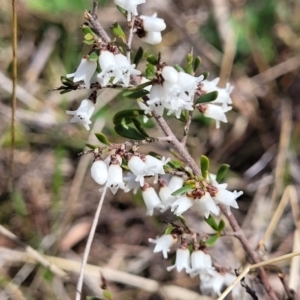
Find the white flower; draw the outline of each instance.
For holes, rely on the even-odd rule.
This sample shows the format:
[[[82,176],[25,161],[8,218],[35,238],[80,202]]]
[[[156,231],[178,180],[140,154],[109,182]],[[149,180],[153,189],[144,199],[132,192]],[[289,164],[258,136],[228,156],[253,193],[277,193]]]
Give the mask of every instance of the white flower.
[[[120,78],[123,82],[126,88],[129,84],[130,80],[130,75],[139,75],[142,73],[138,70],[135,70],[135,64],[133,64],[131,65],[128,60],[127,57],[122,54],[116,54],[115,56],[115,60],[118,67],[118,71],[120,72]],[[115,80],[119,78],[118,77],[116,77],[113,83],[114,83],[118,82]]]
[[[165,81],[166,81],[173,84],[177,83],[178,79],[178,72],[174,67],[170,66],[166,66],[162,69],[162,73],[161,74]]]
[[[205,254],[202,250],[195,250],[197,251],[193,251],[191,255],[191,269],[188,271],[186,272],[192,277],[193,277],[198,274],[212,274],[212,272],[214,269],[214,267],[212,267],[212,262],[211,258],[209,254]]]
[[[129,172],[128,172],[126,176],[125,175],[123,179],[126,184],[127,188],[130,188],[128,189],[133,190],[133,192],[135,195],[140,187],[140,183],[135,181],[136,177],[133,173]]]
[[[105,51],[103,50],[100,55],[99,58],[99,62],[101,69],[101,73],[98,74],[97,77],[99,81],[102,86],[106,86],[109,81],[110,81],[111,77],[115,77],[115,80],[120,80],[119,76],[121,76],[120,72],[116,69],[118,69],[115,58],[114,54],[109,51]]]
[[[219,209],[208,192],[205,192],[205,195],[198,199],[195,199],[195,204],[197,204],[198,211],[207,218],[209,217],[210,212],[211,212],[216,215],[220,214],[219,213]]]
[[[108,170],[107,166],[103,160],[97,160],[92,164],[91,171],[91,175],[94,180],[100,185],[104,184],[107,181],[108,177]]]
[[[140,17],[143,21],[143,27],[146,32],[160,32],[166,29],[166,25],[163,19],[161,18],[157,18],[157,13],[155,13],[151,16],[147,16],[141,15]]]
[[[184,72],[180,72],[179,71],[177,84],[181,86],[183,90],[191,96],[194,96],[197,85],[199,82],[203,81],[204,77],[203,75],[199,76],[200,77],[195,77],[191,75]]]
[[[214,197],[213,196],[214,200],[218,203],[221,203],[225,205],[227,209],[227,211],[229,215],[231,214],[230,207],[232,207],[238,209],[239,207],[236,201],[237,198],[243,194],[243,192],[242,191],[238,192],[237,191],[231,192],[227,190],[224,188],[220,187],[220,185],[217,185],[218,191]]]
[[[182,177],[176,176],[172,176],[168,184],[168,186],[171,192],[172,193],[181,188],[182,188],[182,187],[184,183],[184,179]]]
[[[130,170],[136,177],[135,181],[140,182],[140,185],[143,186],[144,184],[144,176],[148,176],[149,174],[149,171],[145,163],[140,157],[133,155],[128,161],[128,166]],[[154,173],[150,173],[152,175],[154,175]]]
[[[155,32],[149,31],[148,33],[147,31],[145,36],[141,38],[141,40],[149,44],[154,45],[158,44],[162,41],[162,37],[160,32]]]
[[[106,185],[106,186],[110,188],[110,189],[113,194],[116,194],[119,188],[125,191],[126,192],[130,191],[129,190],[125,185],[123,181],[123,172],[121,166],[118,164],[110,164],[110,165],[108,168],[108,179]]]
[[[161,207],[161,201],[153,187],[148,186],[144,186],[142,189],[142,196],[147,209],[146,215],[152,216],[155,208],[157,208]]]
[[[220,121],[227,123],[227,119],[225,113],[226,112],[231,110],[233,108],[230,106],[225,106],[225,107],[212,104],[205,104],[203,105],[199,105],[199,111],[202,112],[205,117],[211,118],[216,120],[216,128],[219,128],[220,126]]]
[[[176,200],[176,201],[171,204],[171,211],[175,213],[174,214],[178,216],[180,215],[190,208],[194,203],[194,201],[190,198],[186,196],[186,194],[182,195]]]
[[[215,271],[210,275],[212,276],[208,276],[205,274],[200,274],[200,278],[201,282],[200,283],[200,289],[202,293],[202,294],[206,295],[219,296],[221,295],[221,290],[224,284],[224,276],[219,273]]]
[[[232,104],[232,101],[230,95],[233,89],[233,85],[232,87],[229,83],[226,84],[226,88],[220,88],[216,85],[219,83],[219,79],[221,78],[215,78],[213,81],[205,80],[201,82],[203,86],[202,85],[202,90],[208,93],[215,91],[219,92],[218,93],[218,96],[216,100],[215,100],[210,103],[221,103],[225,108],[228,104]]]
[[[91,100],[85,99],[84,99],[76,111],[66,111],[67,114],[75,116],[69,121],[72,123],[78,123],[76,122],[82,123],[87,130],[91,130],[90,129],[89,123],[90,125],[91,123],[90,119],[95,109],[95,105]]]
[[[80,63],[75,73],[69,74],[66,75],[67,78],[74,77],[73,80],[74,82],[83,81],[87,89],[91,88],[90,87],[90,81],[97,67],[97,63],[94,61],[89,61],[88,59],[84,58],[82,58]]]
[[[168,163],[170,160],[170,158],[168,158],[162,157],[161,160],[158,159],[150,155],[146,155],[145,158],[145,163],[148,170],[149,170],[147,175],[153,175],[155,176],[154,183],[157,183],[158,179],[158,174],[165,174],[164,167],[164,165]]]
[[[143,103],[145,102],[141,101],[143,100],[137,99],[137,103],[140,108],[140,109],[144,110],[147,115],[146,110],[148,110],[148,106]],[[147,122],[149,119],[145,114],[143,117],[143,122],[146,123],[147,123]]]
[[[183,249],[179,248],[176,252],[176,261],[174,265],[167,267],[167,271],[170,271],[176,268],[178,272],[180,272],[184,269],[187,271],[191,270],[190,269],[190,254],[189,249]]]
[[[165,234],[160,237],[155,238],[157,239],[153,239],[149,238],[148,240],[151,244],[152,243],[156,244],[153,251],[155,253],[162,252],[164,258],[167,259],[168,257],[168,252],[170,252],[170,250],[171,246],[177,242],[177,238],[173,238],[175,237],[171,234]]]
[[[162,186],[159,191],[159,196],[162,202],[161,212],[163,212],[170,208],[172,203],[176,200],[176,197],[171,195],[171,191],[169,187],[167,186]]]
[[[128,13],[128,21],[131,21],[130,13],[136,16],[137,15],[138,15],[137,9],[137,5],[138,5],[142,4],[146,2],[146,0],[114,0],[115,4],[126,10]]]
[[[145,109],[143,108],[141,109],[144,109],[146,114],[148,114],[152,112],[154,110],[156,110],[159,115],[163,115],[164,107],[164,102],[166,98],[164,89],[161,85],[157,85],[157,84],[151,87],[149,96],[149,100],[147,101],[147,105]]]

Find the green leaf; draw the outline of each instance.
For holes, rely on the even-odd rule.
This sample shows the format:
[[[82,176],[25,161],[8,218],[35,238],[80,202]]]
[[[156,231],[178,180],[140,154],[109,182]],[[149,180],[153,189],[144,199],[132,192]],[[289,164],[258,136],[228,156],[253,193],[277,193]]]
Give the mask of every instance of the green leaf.
[[[219,168],[217,172],[216,179],[217,182],[221,182],[224,178],[226,173],[228,170],[230,166],[231,165],[226,164],[222,164]]]
[[[185,72],[188,74],[192,74],[193,72],[193,67],[192,63],[188,63],[185,69]]]
[[[202,72],[204,73],[200,74],[204,76],[204,80],[208,78],[209,74],[209,72],[205,71],[207,72]]]
[[[121,39],[125,44],[126,40],[126,36],[123,30],[119,24],[120,23],[115,22],[110,28],[115,36]]]
[[[108,300],[111,300],[112,299],[112,295],[110,291],[106,289],[104,291],[103,289],[103,293],[104,297]]]
[[[145,136],[143,135],[138,131],[134,128],[130,127],[125,127],[124,125],[119,123],[114,126],[116,133],[125,138],[131,139],[134,140],[144,140],[145,138]]]
[[[106,136],[102,133],[95,133],[96,138],[102,143],[106,145],[110,145],[111,144],[108,140]]]
[[[186,57],[188,63],[192,63],[193,61],[193,55],[190,53],[188,53]]]
[[[94,150],[94,149],[98,148],[98,146],[87,143],[84,145],[89,148]]]
[[[26,203],[22,195],[18,190],[14,190],[12,193],[12,205],[14,209],[14,210],[17,214],[25,216],[28,215],[27,206],[26,208]]]
[[[179,217],[178,215],[179,221],[183,224],[181,225],[186,226],[186,221],[184,217],[180,215]]]
[[[216,91],[215,91],[205,94],[202,96],[196,99],[195,104],[204,103],[210,102],[216,100],[218,96],[218,92]]]
[[[171,233],[174,228],[173,226],[168,226],[165,231],[164,234],[167,235],[171,234]]]
[[[218,226],[218,230],[217,230],[220,234],[222,232],[225,227],[225,223],[223,219],[221,219]]]
[[[179,189],[175,191],[170,195],[174,196],[179,196],[185,193],[194,189],[194,186],[192,185],[185,185]]]
[[[145,73],[146,78],[150,80],[152,80],[155,76],[155,68],[152,64],[148,63],[147,62]]]
[[[169,161],[167,165],[171,166],[172,168],[179,169],[182,167],[182,163],[179,161],[172,160],[170,161]]]
[[[173,67],[179,72],[185,72],[185,70],[179,65],[177,64]]]
[[[89,34],[94,35],[94,33],[91,28],[87,25],[83,24],[81,27],[82,30],[84,35]]]
[[[125,97],[131,99],[136,99],[141,98],[150,93],[149,92],[149,91],[142,89],[140,90],[127,91],[123,93],[123,97]]]
[[[144,115],[144,111],[140,109],[126,109],[128,110],[124,110],[120,111],[114,115],[113,120],[113,122],[115,125],[122,122],[123,119],[127,119],[129,120],[129,124],[132,123],[131,118],[136,118],[141,115]]]
[[[137,67],[143,56],[143,54],[144,52],[142,47],[138,47],[140,48],[138,49],[134,58],[133,62],[136,66]]]
[[[94,40],[85,40],[82,42],[88,45],[93,45],[94,44]]]
[[[210,165],[210,161],[209,161],[208,157],[207,157],[203,155],[201,155],[200,162],[201,169],[202,175],[205,178],[207,178],[209,166]]]
[[[88,33],[84,35],[85,42],[86,41],[94,41],[94,35],[90,33]]]
[[[213,217],[214,216],[209,215],[209,217],[204,219],[209,226],[216,231],[218,231],[218,225]]]
[[[218,239],[219,238],[219,234],[216,234],[212,236],[207,239],[205,243],[206,245],[211,247],[212,246],[213,246]]]
[[[143,127],[143,123],[141,123],[138,119],[134,118],[132,118],[132,121],[138,131],[146,137],[150,137],[149,136],[146,131],[145,131]]]
[[[118,10],[119,10],[121,14],[123,14],[124,17],[127,18],[127,11],[121,7],[117,5],[116,6]]]
[[[43,276],[46,281],[51,282],[53,281],[54,275],[49,269],[46,269]]]
[[[88,60],[91,61],[97,61],[98,60],[98,56],[97,53],[93,52],[89,55]]]
[[[156,66],[158,63],[158,59],[155,55],[151,54],[149,55],[148,55],[146,59],[148,63],[154,66]]]
[[[197,56],[194,61],[193,71],[196,72],[199,67],[201,64],[201,58],[198,56]]]

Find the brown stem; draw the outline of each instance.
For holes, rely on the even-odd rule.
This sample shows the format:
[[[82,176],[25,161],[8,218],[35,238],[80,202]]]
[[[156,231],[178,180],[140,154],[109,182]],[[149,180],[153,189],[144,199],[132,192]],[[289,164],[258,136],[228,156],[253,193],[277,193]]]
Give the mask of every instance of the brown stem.
[[[259,256],[255,250],[253,250],[243,232],[234,216],[232,214],[228,215],[226,207],[222,204],[218,204],[222,212],[228,221],[234,232],[237,232],[236,238],[240,241],[245,251],[248,255],[252,263],[258,263],[261,261]],[[270,298],[274,300],[278,300],[278,299],[270,284],[266,273],[264,269],[263,268],[259,268],[258,270],[260,277],[262,283],[264,287]]]
[[[190,127],[192,119],[193,111],[189,111],[188,118],[184,128],[184,133],[183,137],[181,141],[182,145],[185,146],[187,140],[188,134]]]

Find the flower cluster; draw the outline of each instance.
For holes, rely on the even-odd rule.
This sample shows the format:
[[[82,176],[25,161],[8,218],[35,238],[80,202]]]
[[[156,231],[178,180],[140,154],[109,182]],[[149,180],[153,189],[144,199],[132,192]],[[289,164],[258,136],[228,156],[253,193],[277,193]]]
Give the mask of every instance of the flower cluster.
[[[149,99],[144,103],[138,102],[139,106],[145,111],[145,114],[151,114],[152,110],[156,110],[158,114],[163,115],[165,108],[167,111],[167,115],[175,114],[176,118],[180,118],[181,114],[183,110],[194,111],[194,96],[197,95],[203,96],[203,95],[214,91],[218,92],[218,97],[209,104],[197,104],[196,106],[201,113],[205,116],[216,120],[217,128],[219,128],[220,121],[227,122],[227,119],[225,113],[233,108],[227,104],[232,104],[230,96],[233,87],[228,83],[226,88],[224,89],[217,87],[218,78],[212,81],[205,80],[203,75],[196,77],[181,71],[178,72],[173,66],[164,66],[161,73],[162,83],[157,83],[152,85],[149,91]],[[221,103],[221,106],[217,105]]]

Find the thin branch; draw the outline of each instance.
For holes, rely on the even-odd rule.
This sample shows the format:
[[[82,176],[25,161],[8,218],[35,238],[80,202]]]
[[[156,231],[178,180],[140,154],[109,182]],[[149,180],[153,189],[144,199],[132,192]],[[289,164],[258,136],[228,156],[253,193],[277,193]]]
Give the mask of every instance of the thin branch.
[[[83,283],[84,271],[92,244],[95,232],[98,222],[102,207],[106,193],[107,188],[108,187],[104,186],[100,200],[95,214],[90,232],[88,238],[83,257],[81,264],[79,276],[76,289],[76,296],[75,300],[80,300],[81,298],[81,294]]]
[[[127,52],[127,58],[130,63],[131,61],[131,47],[133,39],[134,29],[135,16],[133,14],[132,19],[129,26],[129,35],[128,40],[126,44]]]
[[[17,0],[13,0],[12,2],[13,16],[13,39],[12,43],[13,55],[13,72],[12,79],[13,83],[12,90],[11,111],[11,143],[10,164],[10,173],[11,171],[10,178],[9,187],[11,191],[13,189],[14,167],[14,159],[15,137],[15,119],[16,103],[16,99],[17,77]]]
[[[69,276],[63,271],[55,265],[50,262],[41,254],[23,242],[14,234],[1,225],[0,226],[0,234],[1,234],[7,238],[14,242],[20,246],[25,249],[25,251],[29,253],[35,260],[46,268],[47,268],[54,274],[60,277],[65,279]]]
[[[98,4],[98,0],[93,0],[93,4],[92,15],[95,20],[98,18],[97,13]]]
[[[190,127],[192,121],[193,111],[189,111],[188,118],[184,128],[184,133],[183,137],[181,141],[182,145],[185,146],[187,140]]]
[[[103,42],[108,43],[112,40],[110,38],[107,34],[98,20],[99,19],[95,19],[88,11],[85,11],[84,16],[91,24],[93,28],[92,28],[95,33],[101,38]]]

